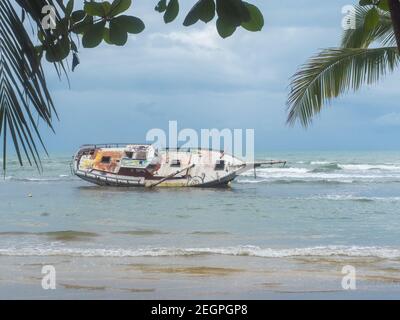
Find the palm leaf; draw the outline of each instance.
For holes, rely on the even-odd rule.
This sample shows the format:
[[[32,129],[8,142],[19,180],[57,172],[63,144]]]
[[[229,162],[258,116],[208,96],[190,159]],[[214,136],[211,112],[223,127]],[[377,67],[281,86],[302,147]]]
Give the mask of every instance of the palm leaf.
[[[291,85],[291,92],[289,96],[287,105],[289,113],[287,122],[293,124],[298,120],[304,126],[308,126],[312,118],[315,114],[319,113],[323,105],[342,94],[350,90],[356,91],[364,84],[371,84],[377,82],[380,78],[388,72],[393,70],[398,66],[400,58],[397,47],[368,48],[342,48],[326,49],[310,59],[292,78]]]
[[[369,6],[357,6],[355,14],[356,22],[356,29],[350,29],[345,31],[342,38],[341,47],[346,48],[366,48],[370,46],[373,42],[379,42],[383,46],[395,46],[396,44],[391,18],[389,13],[378,9],[380,16],[380,21],[378,25],[370,30],[365,30],[364,24],[368,11],[372,8]]]
[[[27,32],[23,23],[16,13],[15,8],[8,0],[0,0],[0,7],[0,132],[3,136],[3,170],[6,171],[7,145],[8,140],[13,143],[19,162],[23,165],[23,158],[26,158],[29,164],[35,163],[40,170],[41,166],[37,144],[40,144],[47,153],[39,131],[38,124],[34,119],[37,115],[52,130],[53,113],[56,114],[52,100],[46,84],[44,73],[34,46]],[[29,12],[31,6],[40,4],[47,1],[20,1],[16,1],[25,5],[25,10]]]

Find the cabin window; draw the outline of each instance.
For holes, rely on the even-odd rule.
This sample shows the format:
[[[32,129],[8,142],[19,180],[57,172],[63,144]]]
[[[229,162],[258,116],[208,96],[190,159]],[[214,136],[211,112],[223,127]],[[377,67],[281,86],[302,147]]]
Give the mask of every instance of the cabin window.
[[[224,170],[225,168],[225,161],[223,160],[217,160],[215,167],[215,170]]]
[[[126,151],[126,157],[127,157],[131,159],[132,159],[133,155],[133,152],[129,151]]]
[[[137,160],[146,160],[147,158],[147,151],[144,151],[140,150],[135,152],[135,157],[133,157]]]
[[[170,166],[173,167],[180,167],[181,165],[181,164],[180,160],[176,159],[174,160],[172,160]]]
[[[101,160],[102,165],[103,164],[107,164],[111,163],[111,157],[109,156],[103,156]]]

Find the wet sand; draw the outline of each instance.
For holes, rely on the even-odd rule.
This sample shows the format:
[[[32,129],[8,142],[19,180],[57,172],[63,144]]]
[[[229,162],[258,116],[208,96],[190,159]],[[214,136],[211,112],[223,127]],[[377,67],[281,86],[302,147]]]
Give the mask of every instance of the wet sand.
[[[117,258],[69,257],[58,256],[48,257],[4,257],[0,258],[0,299],[7,299],[395,299],[400,297],[400,270],[398,261],[390,261],[374,258],[303,257],[286,259],[265,259],[253,257],[221,257],[205,256],[168,258],[164,257]],[[355,265],[357,272],[357,290],[343,290],[341,283],[343,275],[341,272],[343,265]],[[53,265],[56,270],[56,290],[44,290],[41,286],[42,277],[41,270],[43,265]]]

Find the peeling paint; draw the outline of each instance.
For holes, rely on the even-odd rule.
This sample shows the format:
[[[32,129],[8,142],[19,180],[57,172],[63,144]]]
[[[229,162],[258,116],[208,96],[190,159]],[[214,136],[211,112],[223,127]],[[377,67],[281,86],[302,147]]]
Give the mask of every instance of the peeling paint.
[[[279,164],[285,162],[277,161],[271,161],[263,163],[256,163],[248,164],[224,152],[204,149],[173,149],[158,150],[150,145],[96,145],[90,146],[86,145],[80,148],[74,157],[72,166],[75,174],[85,180],[100,185],[119,186],[126,187],[131,186],[154,187],[215,187],[226,186],[240,174],[263,164]]]

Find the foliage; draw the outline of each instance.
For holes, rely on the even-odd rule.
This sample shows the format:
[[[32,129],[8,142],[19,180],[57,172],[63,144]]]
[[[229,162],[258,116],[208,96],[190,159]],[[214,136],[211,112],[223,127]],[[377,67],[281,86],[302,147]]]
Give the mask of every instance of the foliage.
[[[74,33],[82,36],[82,44],[84,48],[93,48],[104,42],[111,45],[124,46],[128,39],[128,33],[133,34],[141,33],[145,28],[145,24],[140,18],[124,14],[132,5],[132,0],[115,0],[111,3],[107,1],[100,2],[92,0],[84,3],[83,8],[75,9],[75,0],[69,0],[64,8],[63,1],[57,1],[60,11],[64,14],[57,17],[55,30],[44,32],[40,30],[39,37],[42,43],[38,48],[38,52],[46,52],[46,59],[50,62],[59,62],[65,59],[72,50],[73,55],[77,55],[77,46],[70,36]],[[262,30],[264,23],[263,15],[256,6],[241,0],[199,0],[188,13],[183,23],[184,26],[191,26],[200,20],[206,23],[211,22],[217,14],[216,27],[221,37],[225,38],[232,35],[239,26],[253,32]],[[180,9],[179,0],[160,0],[154,9],[163,14],[164,23],[170,23],[177,18]],[[41,22],[36,19],[36,23]],[[51,3],[55,1],[47,1]]]
[[[40,170],[40,158],[36,141],[44,147],[40,134],[38,120],[41,119],[51,130],[53,119],[56,113],[46,82],[42,66],[43,59],[53,64],[58,75],[67,74],[70,58],[72,71],[80,64],[78,51],[80,38],[84,48],[95,48],[103,42],[110,45],[123,46],[128,42],[128,34],[138,34],[144,31],[146,24],[138,17],[125,14],[132,6],[132,0],[95,1],[53,0],[0,0],[0,135],[2,139],[3,169],[6,170],[7,141],[11,139],[21,165],[25,156],[31,166],[34,162]],[[217,16],[216,25],[219,34],[224,38],[230,36],[240,27],[252,32],[262,30],[264,23],[263,15],[256,6],[241,0],[199,0],[187,14],[183,22],[183,26],[190,26],[200,21],[207,23],[211,21]],[[154,9],[163,14],[164,23],[170,23],[176,19],[180,11],[179,0],[160,0]],[[41,11],[46,6],[53,6],[55,15],[55,28],[47,28],[42,23],[47,16]],[[19,17],[18,6],[22,12]]]
[[[30,164],[34,163],[41,169],[39,154],[36,141],[45,147],[40,137],[38,125],[34,115],[38,115],[52,130],[52,123],[55,113],[54,105],[47,87],[42,67],[37,56],[37,52],[21,20],[17,15],[12,5],[7,1],[0,1],[0,135],[2,135],[3,152],[3,166],[4,172],[6,167],[6,151],[8,137],[13,142],[20,164],[24,155]]]
[[[396,43],[391,19],[387,7],[387,0],[382,0],[378,2],[371,0],[361,0],[360,5],[356,10],[356,29],[345,30],[340,48],[332,48],[323,50],[300,67],[291,80],[291,91],[287,100],[288,112],[288,123],[293,124],[298,121],[304,126],[308,126],[311,122],[313,117],[321,111],[322,107],[346,92],[359,90],[362,85],[376,83],[383,76],[397,68],[400,61],[400,56]]]

